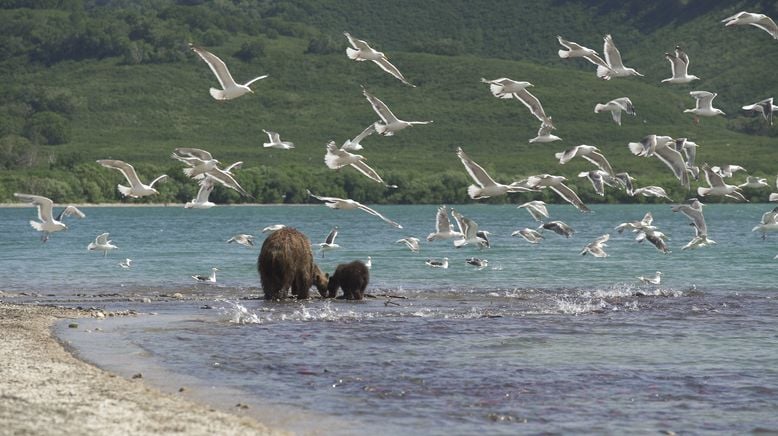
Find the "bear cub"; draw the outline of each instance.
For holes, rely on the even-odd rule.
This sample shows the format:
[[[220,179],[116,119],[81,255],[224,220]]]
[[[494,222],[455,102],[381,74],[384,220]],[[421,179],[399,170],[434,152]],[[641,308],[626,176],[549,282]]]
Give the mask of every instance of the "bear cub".
[[[343,295],[338,299],[359,300],[363,299],[365,290],[369,281],[369,270],[363,261],[356,260],[346,264],[339,264],[334,273],[329,277],[328,288],[328,297],[333,298],[337,296],[337,292],[340,287],[343,291]]]

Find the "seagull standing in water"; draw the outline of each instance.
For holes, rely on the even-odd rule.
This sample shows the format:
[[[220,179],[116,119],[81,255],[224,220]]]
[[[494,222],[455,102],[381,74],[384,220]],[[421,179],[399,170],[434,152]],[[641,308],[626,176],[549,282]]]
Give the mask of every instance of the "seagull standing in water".
[[[119,170],[124,176],[130,185],[129,187],[119,184],[117,186],[120,193],[125,197],[138,198],[159,193],[153,186],[158,182],[166,179],[168,176],[164,174],[159,176],[147,185],[141,182],[133,166],[121,160],[97,160],[97,162],[104,167]]]
[[[434,121],[405,121],[400,119],[395,116],[384,102],[371,94],[363,87],[363,94],[371,105],[371,106],[381,120],[377,121],[373,124],[376,132],[381,135],[386,136],[392,136],[398,131],[414,125],[423,125],[432,123]]]
[[[621,54],[614,44],[612,36],[609,34],[604,37],[604,43],[603,50],[604,56],[609,68],[601,66],[597,66],[597,77],[605,80],[609,80],[613,77],[644,76],[632,68],[625,67],[622,60]]]
[[[70,205],[63,209],[55,219],[53,213],[53,202],[49,198],[35,195],[19,193],[13,193],[14,197],[18,198],[22,201],[31,203],[37,207],[39,222],[31,220],[29,222],[34,229],[42,233],[41,239],[43,243],[49,239],[50,234],[64,230],[68,228],[62,221],[66,216],[74,215],[79,218],[84,218],[86,215],[73,205]]]
[[[478,199],[505,194],[511,192],[526,192],[535,191],[535,189],[529,187],[522,182],[515,182],[509,185],[506,185],[495,182],[484,169],[465,154],[461,147],[457,147],[457,154],[471,178],[478,184],[469,185],[468,190],[468,195],[473,199]]]
[[[721,21],[725,23],[725,27],[743,25],[750,25],[765,31],[771,35],[774,39],[778,39],[778,25],[768,16],[764,14],[741,11],[734,15],[726,18]]]
[[[624,112],[635,117],[636,113],[632,101],[627,97],[622,97],[610,101],[604,104],[599,103],[595,105],[594,110],[595,113],[607,112],[611,112],[612,119],[620,126],[621,124],[621,113]]]
[[[401,225],[385,217],[376,211],[352,199],[344,199],[333,197],[316,196],[308,190],[308,195],[321,201],[324,201],[326,206],[335,209],[340,209],[349,210],[358,209],[375,216],[381,219],[396,228],[402,228]]]
[[[248,93],[255,93],[250,87],[256,81],[269,77],[266,74],[255,78],[243,84],[236,83],[223,61],[215,55],[204,49],[197,47],[190,43],[189,46],[209,67],[216,77],[222,89],[210,88],[210,93],[213,98],[217,100],[228,100],[236,98]]]
[[[407,81],[398,69],[389,61],[384,53],[376,50],[369,46],[366,41],[352,37],[348,32],[343,32],[352,47],[347,47],[346,52],[348,58],[357,61],[371,61],[378,65],[381,69],[390,74],[408,86],[414,87],[416,86]]]
[[[441,259],[434,259],[430,258],[425,261],[425,264],[430,267],[447,269],[448,267],[448,259],[449,258],[445,257]]]
[[[436,215],[435,228],[435,232],[430,233],[427,237],[427,241],[442,240],[460,237],[464,236],[459,232],[454,230],[448,216],[447,206],[443,205],[438,208]]]
[[[110,234],[106,232],[101,234],[96,237],[95,241],[88,244],[87,249],[90,251],[102,251],[104,257],[107,256],[108,251],[110,251],[119,248],[111,242],[108,238]]]
[[[263,148],[291,149],[295,148],[294,143],[287,141],[281,141],[279,133],[262,129],[262,131],[268,135],[269,142],[263,143]]]
[[[662,80],[662,83],[679,84],[683,84],[688,83],[694,80],[700,80],[697,76],[688,74],[689,59],[687,55],[680,46],[676,46],[674,55],[670,53],[665,53],[665,58],[671,63],[672,77]]]
[[[255,238],[253,235],[245,234],[238,234],[233,236],[226,241],[228,243],[232,243],[234,242],[240,245],[250,248],[254,246],[254,242]]]
[[[213,267],[209,276],[200,275],[196,275],[190,276],[194,279],[199,282],[204,282],[215,283],[216,281],[216,273],[220,269]]]

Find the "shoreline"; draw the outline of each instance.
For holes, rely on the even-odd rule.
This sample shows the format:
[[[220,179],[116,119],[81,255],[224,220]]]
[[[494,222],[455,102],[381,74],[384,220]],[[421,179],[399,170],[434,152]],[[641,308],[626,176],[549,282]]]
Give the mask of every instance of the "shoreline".
[[[140,380],[126,379],[91,365],[75,357],[52,333],[55,322],[94,316],[90,311],[32,304],[17,304],[0,301],[0,331],[4,332],[0,345],[0,397],[3,404],[0,413],[3,430],[15,434],[89,434],[226,434],[276,435],[290,433],[273,429],[251,418],[219,411],[173,394],[168,394],[147,386]]]

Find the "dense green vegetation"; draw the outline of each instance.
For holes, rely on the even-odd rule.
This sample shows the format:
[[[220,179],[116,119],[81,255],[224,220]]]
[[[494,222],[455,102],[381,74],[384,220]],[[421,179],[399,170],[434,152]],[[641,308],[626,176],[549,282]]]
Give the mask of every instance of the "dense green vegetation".
[[[660,184],[678,201],[688,196],[661,161],[632,156],[625,145],[652,133],[689,138],[700,144],[697,161],[713,165],[735,163],[774,181],[778,129],[740,110],[740,106],[778,94],[778,41],[754,27],[725,28],[719,20],[740,10],[759,11],[778,18],[778,6],[772,2],[672,1],[645,2],[598,0],[543,0],[530,7],[519,2],[453,1],[252,1],[158,0],[24,1],[3,1],[0,11],[0,69],[5,79],[0,87],[0,202],[13,201],[13,191],[46,195],[58,202],[185,202],[194,196],[198,185],[181,174],[182,165],[169,157],[175,147],[207,148],[223,163],[245,162],[235,176],[254,198],[242,198],[234,191],[218,187],[211,196],[214,202],[307,202],[306,189],[322,195],[348,197],[372,203],[459,203],[469,201],[465,188],[471,182],[454,152],[459,145],[502,183],[539,173],[564,174],[585,201],[641,201],[614,190],[601,200],[578,172],[591,169],[590,163],[577,159],[560,167],[553,153],[584,142],[600,147],[618,171],[630,171],[639,185]],[[369,136],[361,153],[395,190],[388,190],[347,168],[332,172],[323,164],[324,146],[331,139],[340,144],[378,119],[361,93],[361,84],[386,103],[401,119],[434,120],[434,124],[406,129],[393,137]],[[599,81],[586,61],[559,59],[556,34],[600,51],[605,33],[612,33],[626,63],[646,76]],[[493,98],[480,78],[506,77],[533,82],[532,91],[554,119],[561,142],[534,145],[526,142],[535,135],[539,124],[519,102]],[[270,77],[252,85],[256,93],[223,103],[211,99],[207,88],[218,85],[209,68],[186,47],[189,41],[205,47],[223,58],[239,82],[267,73]],[[172,177],[157,186],[161,195],[139,200],[122,200],[115,187],[123,176],[94,162],[105,157],[131,162],[146,182],[164,172]],[[417,88],[409,88],[368,62],[356,63],[345,57],[344,30],[382,50]],[[691,58],[690,72],[703,79],[690,85],[660,85],[671,73],[662,53],[682,45]],[[695,122],[683,109],[692,107],[691,89],[718,92],[715,102],[728,116]],[[593,114],[593,104],[628,95],[636,105],[638,117],[626,117],[620,127],[606,114]],[[293,151],[263,149],[264,129],[275,130],[298,146]],[[533,194],[512,195],[487,201],[527,201]],[[769,192],[746,192],[753,200],[765,200]],[[533,196],[555,201],[552,192]]]

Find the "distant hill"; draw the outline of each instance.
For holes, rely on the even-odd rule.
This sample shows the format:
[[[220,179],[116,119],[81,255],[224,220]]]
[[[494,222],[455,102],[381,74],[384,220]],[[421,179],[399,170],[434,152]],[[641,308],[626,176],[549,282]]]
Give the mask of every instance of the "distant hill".
[[[204,147],[224,163],[245,162],[235,176],[254,198],[241,198],[236,192],[219,187],[211,198],[218,203],[257,201],[270,203],[307,201],[306,191],[376,203],[467,203],[466,186],[471,183],[454,151],[460,146],[499,181],[507,182],[538,173],[564,174],[585,201],[640,201],[613,189],[603,200],[577,174],[592,167],[578,158],[561,167],[553,153],[583,143],[600,147],[618,171],[629,171],[641,185],[662,184],[677,202],[689,196],[660,161],[632,156],[625,145],[653,133],[688,138],[700,144],[698,160],[712,165],[738,163],[754,174],[774,179],[778,128],[744,112],[739,107],[778,94],[778,43],[754,26],[725,28],[720,20],[742,9],[778,16],[778,5],[768,2],[682,1],[538,1],[531,8],[521,2],[451,1],[412,2],[304,0],[278,2],[134,1],[35,2],[36,9],[25,8],[31,1],[4,1],[0,14],[0,70],[5,78],[0,91],[0,202],[13,201],[12,192],[26,192],[49,196],[57,201],[121,201],[114,185],[124,181],[119,173],[99,166],[95,159],[121,159],[134,164],[145,181],[165,172],[172,179],[159,185],[161,195],[136,201],[186,202],[196,194],[197,184],[183,176],[180,164],[169,157],[175,147]],[[432,125],[411,127],[392,137],[369,136],[360,154],[397,190],[388,190],[347,168],[332,172],[323,165],[324,145],[331,139],[340,144],[378,119],[361,93],[361,85],[384,101],[401,119],[434,121]],[[528,144],[540,125],[519,102],[494,98],[480,78],[508,77],[530,82],[564,141],[538,145]],[[603,35],[611,33],[626,63],[646,76],[599,81],[591,64],[579,59],[559,59],[556,34],[601,52]],[[215,102],[207,89],[218,84],[207,66],[188,49],[189,41],[205,47],[224,59],[238,82],[266,73],[271,76],[253,85],[256,94],[225,102]],[[344,30],[382,50],[417,88],[407,87],[371,63],[346,59]],[[671,73],[663,54],[680,44],[690,56],[690,72],[702,78],[691,85],[664,85],[659,82]],[[719,93],[714,103],[728,115],[696,122],[683,109],[693,107],[692,89]],[[629,95],[639,114],[616,126],[607,114],[593,114],[594,104]],[[276,131],[298,146],[293,150],[267,150],[263,129]],[[487,200],[498,202],[543,198],[554,202],[552,193],[515,195]],[[765,200],[768,192],[747,192],[753,200]]]

